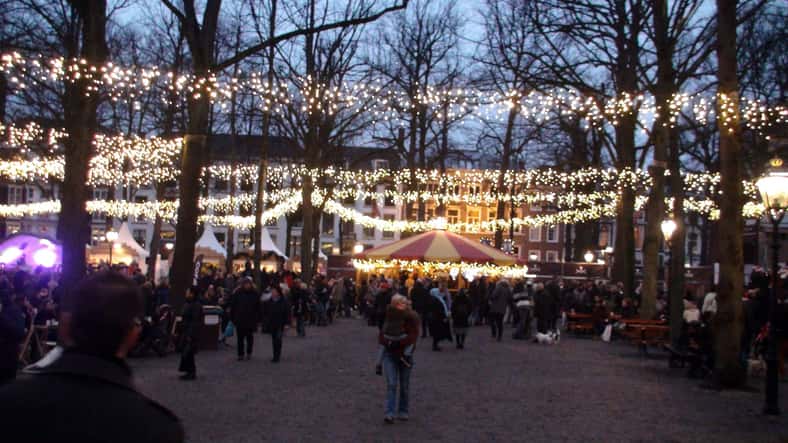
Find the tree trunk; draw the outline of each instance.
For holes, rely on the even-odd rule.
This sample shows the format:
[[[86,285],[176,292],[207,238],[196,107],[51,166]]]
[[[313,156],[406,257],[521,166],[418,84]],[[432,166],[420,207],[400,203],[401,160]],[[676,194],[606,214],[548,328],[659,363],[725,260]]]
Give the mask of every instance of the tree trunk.
[[[738,386],[744,382],[745,373],[740,361],[740,344],[742,329],[741,299],[743,290],[743,248],[742,241],[743,231],[742,204],[743,200],[742,177],[742,151],[740,139],[738,86],[736,52],[736,1],[717,0],[717,45],[718,67],[718,113],[717,124],[720,136],[719,144],[720,158],[721,191],[719,228],[717,240],[721,253],[719,257],[720,269],[717,296],[717,311],[713,327],[716,360],[715,365],[715,380],[722,386]]]
[[[621,195],[618,206],[618,212],[616,218],[616,228],[614,258],[613,275],[614,280],[623,283],[623,293],[630,297],[634,291],[635,252],[634,235],[634,210],[635,196],[632,187],[628,185],[622,187]],[[620,171],[627,167],[634,167],[634,131],[635,127],[634,116],[628,115],[621,118],[620,124],[616,128],[616,140],[619,150],[619,159],[618,166]]]
[[[653,124],[654,144],[654,156],[650,172],[653,182],[646,212],[646,223],[643,248],[643,282],[641,295],[640,314],[642,318],[649,319],[654,318],[656,314],[657,285],[659,269],[659,249],[662,239],[660,226],[665,214],[664,202],[665,172],[668,145],[670,141],[669,101],[673,91],[673,69],[672,62],[673,52],[668,33],[668,13],[666,0],[654,0],[653,9],[653,19],[658,70],[655,99],[658,107],[658,115]],[[672,337],[673,345],[677,344]]]
[[[98,94],[87,95],[87,91],[90,81],[84,77],[77,82],[65,82],[64,107],[65,127],[70,136],[64,140],[65,154],[65,174],[63,182],[62,205],[58,221],[58,237],[63,243],[63,270],[61,282],[67,296],[86,271],[86,258],[85,247],[90,237],[90,217],[85,208],[91,191],[87,184],[93,137],[97,128],[97,109],[99,102]],[[70,2],[71,6],[77,13],[82,25],[82,44],[80,57],[85,59],[90,66],[101,65],[107,58],[106,35],[106,0],[91,0],[83,2]]]
[[[671,341],[674,345],[678,345],[678,341],[681,334],[683,319],[684,274],[686,236],[685,215],[683,207],[684,195],[683,180],[680,169],[680,148],[678,135],[675,130],[670,130],[670,186],[673,203],[672,213],[676,224],[676,229],[673,234],[670,246],[671,255],[669,274],[670,278],[668,288],[670,311],[670,333]]]
[[[149,251],[150,255],[148,259],[148,270],[147,275],[149,279],[153,280],[155,277],[155,273],[158,262],[157,258],[161,249],[161,235],[162,219],[158,212],[155,218]],[[164,198],[165,187],[163,183],[155,183],[156,201],[160,203]]]
[[[302,229],[300,250],[301,262],[302,281],[307,282],[311,282],[312,276],[312,262],[313,254],[311,242],[314,235],[314,207],[312,203],[313,185],[311,177],[308,175],[303,176],[302,205]]]
[[[497,182],[497,192],[501,193],[505,190],[504,175],[510,169],[514,126],[520,108],[519,103],[514,103],[509,112],[503,145],[500,167]],[[503,231],[502,227],[496,224],[495,230],[494,243],[495,248],[500,249],[503,244]],[[496,214],[496,219],[499,220],[505,219],[505,215],[506,201],[498,199]]]

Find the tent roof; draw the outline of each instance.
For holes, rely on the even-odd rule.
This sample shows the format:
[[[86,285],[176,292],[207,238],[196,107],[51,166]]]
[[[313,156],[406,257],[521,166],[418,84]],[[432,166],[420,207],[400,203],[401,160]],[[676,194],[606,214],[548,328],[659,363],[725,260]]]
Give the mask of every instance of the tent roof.
[[[204,248],[213,251],[222,256],[226,258],[227,254],[226,249],[220,244],[215,235],[213,229],[211,225],[206,223],[202,235],[195,245],[196,248]]]
[[[434,230],[410,237],[382,246],[368,250],[356,256],[360,258],[390,260],[394,259],[407,260],[450,262],[494,263],[498,265],[512,265],[517,262],[516,258],[497,249],[480,243],[448,231]]]
[[[118,231],[118,237],[115,243],[120,243],[130,248],[139,256],[144,258],[149,256],[149,252],[144,248],[134,239],[127,222],[123,222],[120,227]]]
[[[286,260],[288,257],[284,254],[279,249],[273,241],[267,229],[268,228],[263,227],[262,231],[261,240],[261,251],[270,251],[275,253]]]

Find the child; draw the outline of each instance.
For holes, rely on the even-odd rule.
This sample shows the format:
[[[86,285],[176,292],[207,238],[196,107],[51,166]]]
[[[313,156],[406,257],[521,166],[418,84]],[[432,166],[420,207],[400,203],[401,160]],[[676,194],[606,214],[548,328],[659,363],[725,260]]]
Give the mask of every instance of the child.
[[[385,350],[397,350],[400,346],[400,342],[408,337],[405,328],[405,321],[408,315],[407,309],[408,301],[403,296],[399,295],[393,298],[391,303],[386,309],[385,320],[381,332],[382,339],[379,348],[376,364],[375,371],[377,375],[382,375],[382,362]],[[412,356],[415,346],[413,343],[404,347],[400,361],[403,366],[407,367],[411,367]]]

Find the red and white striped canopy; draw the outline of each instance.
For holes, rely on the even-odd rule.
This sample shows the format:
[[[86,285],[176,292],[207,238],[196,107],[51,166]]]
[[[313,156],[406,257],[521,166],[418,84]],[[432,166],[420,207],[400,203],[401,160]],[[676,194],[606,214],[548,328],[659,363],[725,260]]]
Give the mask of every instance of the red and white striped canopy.
[[[516,258],[497,249],[448,231],[440,230],[427,232],[386,245],[371,249],[355,256],[357,258],[384,260],[415,260],[427,262],[456,262],[479,263],[492,263],[503,266],[516,264]]]

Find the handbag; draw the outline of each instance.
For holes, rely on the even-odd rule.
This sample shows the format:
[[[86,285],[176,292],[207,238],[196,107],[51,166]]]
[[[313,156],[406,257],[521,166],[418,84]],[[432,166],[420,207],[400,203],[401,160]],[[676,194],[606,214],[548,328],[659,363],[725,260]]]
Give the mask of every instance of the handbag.
[[[235,328],[233,323],[231,320],[227,325],[224,331],[223,336],[226,338],[234,336],[235,332]]]
[[[607,324],[601,336],[601,339],[605,342],[609,342],[611,341],[612,333],[612,324]]]

